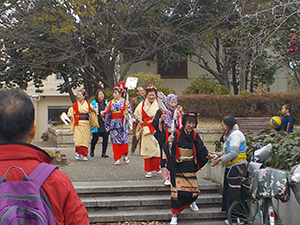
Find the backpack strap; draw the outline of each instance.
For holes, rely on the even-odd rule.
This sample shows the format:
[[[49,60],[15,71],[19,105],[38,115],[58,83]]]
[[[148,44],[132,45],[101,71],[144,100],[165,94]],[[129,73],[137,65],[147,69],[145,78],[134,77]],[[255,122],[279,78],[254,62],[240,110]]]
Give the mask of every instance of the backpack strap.
[[[52,173],[54,170],[58,168],[56,165],[53,165],[41,162],[28,176],[29,180],[33,180],[34,181],[40,186],[44,185],[43,184],[46,180]]]

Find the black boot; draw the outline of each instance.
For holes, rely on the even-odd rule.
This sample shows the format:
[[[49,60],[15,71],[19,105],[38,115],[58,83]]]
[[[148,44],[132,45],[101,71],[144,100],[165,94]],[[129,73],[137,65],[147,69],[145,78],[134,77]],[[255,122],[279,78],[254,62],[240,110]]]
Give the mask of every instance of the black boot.
[[[103,151],[101,157],[106,158],[110,157],[104,152]]]
[[[93,157],[94,157],[94,149],[90,149],[90,156]]]

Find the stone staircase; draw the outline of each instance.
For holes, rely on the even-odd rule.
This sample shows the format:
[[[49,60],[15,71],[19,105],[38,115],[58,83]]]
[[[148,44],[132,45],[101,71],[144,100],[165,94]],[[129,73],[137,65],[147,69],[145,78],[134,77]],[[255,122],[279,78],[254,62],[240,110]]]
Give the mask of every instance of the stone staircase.
[[[171,217],[170,200],[170,188],[162,184],[162,180],[148,179],[150,180],[118,181],[80,182],[72,182],[78,194],[88,211],[90,222],[92,223],[103,222],[101,223],[118,222],[141,221],[165,221],[169,221]],[[221,200],[222,196],[219,193],[220,185],[204,179],[198,179],[201,192],[197,200],[197,204],[199,208],[199,212],[192,212],[189,208],[184,210],[177,218],[181,221],[210,221],[223,221],[226,216],[224,212],[221,212]]]

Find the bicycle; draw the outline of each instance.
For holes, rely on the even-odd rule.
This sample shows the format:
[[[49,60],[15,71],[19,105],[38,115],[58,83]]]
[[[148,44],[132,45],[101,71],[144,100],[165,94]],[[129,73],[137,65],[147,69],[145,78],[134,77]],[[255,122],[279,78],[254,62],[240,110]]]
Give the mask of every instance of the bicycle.
[[[253,155],[247,169],[248,169],[248,175],[241,182],[241,187],[244,192],[248,192],[246,195],[242,196],[242,198],[234,201],[229,209],[228,214],[228,221],[230,225],[241,224],[246,224],[269,225],[282,225],[278,212],[279,210],[278,208],[279,204],[275,207],[273,203],[273,196],[268,195],[264,196],[259,196],[259,198],[253,199],[254,194],[249,192],[250,191],[250,184],[255,181],[261,172],[265,172],[268,168],[264,168],[262,162],[266,161],[271,155],[271,150],[269,148],[269,154],[260,149],[256,146],[253,150]],[[269,169],[269,172],[284,173],[277,170],[273,170]],[[260,152],[262,157],[255,155],[256,150]],[[251,182],[250,179],[254,179]],[[282,173],[281,176],[284,176]],[[250,169],[248,168],[253,167]],[[286,173],[285,177],[286,179]]]

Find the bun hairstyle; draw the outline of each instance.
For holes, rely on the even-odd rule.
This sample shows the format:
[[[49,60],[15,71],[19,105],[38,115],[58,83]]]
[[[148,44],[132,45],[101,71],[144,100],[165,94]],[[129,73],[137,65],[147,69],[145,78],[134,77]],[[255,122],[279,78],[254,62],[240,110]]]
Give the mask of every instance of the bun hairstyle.
[[[192,111],[185,113],[182,118],[182,123],[184,128],[186,123],[188,121],[194,122],[196,123],[195,127],[197,127],[197,112],[193,112]]]
[[[87,102],[88,99],[88,96],[86,90],[84,88],[80,90],[77,92],[81,92]]]
[[[222,120],[225,125],[230,129],[228,130],[232,130],[233,127],[236,123],[237,125],[237,120],[232,116],[224,116]]]
[[[153,85],[149,85],[146,89],[146,95],[150,92],[155,92],[155,93],[157,97],[157,88]]]

